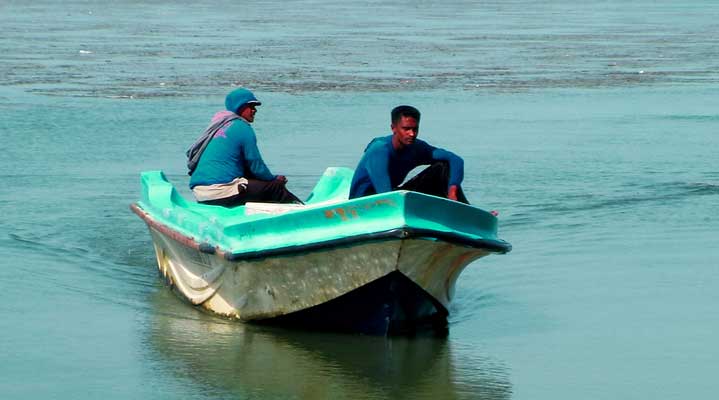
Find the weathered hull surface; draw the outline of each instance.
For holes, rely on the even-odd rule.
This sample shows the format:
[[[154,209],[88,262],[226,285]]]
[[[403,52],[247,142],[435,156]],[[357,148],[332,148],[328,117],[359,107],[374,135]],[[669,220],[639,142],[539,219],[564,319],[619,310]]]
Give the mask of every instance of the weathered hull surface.
[[[420,193],[401,191],[380,194],[357,199],[347,200],[352,170],[331,167],[325,173],[304,205],[251,204],[231,209],[188,202],[174,188],[159,170],[142,173],[142,199],[130,207],[149,227],[156,253],[159,270],[176,292],[190,303],[220,315],[238,320],[303,325],[310,328],[346,330],[382,334],[407,331],[417,324],[444,325],[458,276],[467,265],[485,255],[510,251],[511,245],[497,237],[497,220],[493,215],[475,207]]]
[[[420,324],[441,325],[447,314],[447,308],[453,296],[457,277],[468,264],[489,253],[483,250],[424,238],[373,240],[361,241],[357,244],[282,255],[273,257],[231,261],[217,254],[204,253],[162,233],[150,226],[160,272],[179,295],[191,303],[223,316],[244,321],[259,321],[284,323],[333,330],[347,330],[381,334],[396,331],[410,330]],[[374,282],[370,289],[358,290]]]

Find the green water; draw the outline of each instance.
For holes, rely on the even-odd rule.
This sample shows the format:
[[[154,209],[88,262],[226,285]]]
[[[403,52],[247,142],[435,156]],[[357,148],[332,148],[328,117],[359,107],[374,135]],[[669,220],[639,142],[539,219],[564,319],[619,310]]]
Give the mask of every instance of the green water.
[[[243,399],[561,399],[712,398],[719,388],[715,378],[719,321],[719,72],[719,5],[711,1],[514,2],[421,2],[403,7],[395,2],[148,2],[0,2],[0,233],[0,399],[150,398]],[[247,326],[205,315],[178,300],[158,278],[149,233],[127,206],[139,198],[139,171],[161,168],[187,196],[184,151],[200,132],[234,83],[251,86],[263,102],[254,124],[262,153],[273,172],[288,175],[290,188],[304,198],[327,166],[355,166],[367,141],[389,131],[389,109],[408,102],[423,111],[420,138],[458,152],[465,160],[465,189],[471,202],[500,212],[500,235],[515,247],[508,255],[487,257],[469,266],[459,279],[447,338],[385,338],[298,332]]]

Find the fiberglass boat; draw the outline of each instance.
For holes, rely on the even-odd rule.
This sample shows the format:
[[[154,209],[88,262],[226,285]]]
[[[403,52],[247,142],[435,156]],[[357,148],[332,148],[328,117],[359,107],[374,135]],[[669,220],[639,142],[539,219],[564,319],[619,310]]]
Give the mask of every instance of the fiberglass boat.
[[[421,328],[446,329],[448,310],[458,277],[467,265],[486,255],[511,251],[511,245],[497,237],[497,217],[473,206],[415,192],[397,191],[348,200],[349,188],[353,170],[345,168],[327,168],[304,205],[258,203],[232,208],[199,204],[183,198],[159,170],[141,174],[142,198],[130,208],[148,224],[161,274],[180,297],[213,313],[237,320],[294,325],[312,329],[348,331],[383,335],[413,332]]]

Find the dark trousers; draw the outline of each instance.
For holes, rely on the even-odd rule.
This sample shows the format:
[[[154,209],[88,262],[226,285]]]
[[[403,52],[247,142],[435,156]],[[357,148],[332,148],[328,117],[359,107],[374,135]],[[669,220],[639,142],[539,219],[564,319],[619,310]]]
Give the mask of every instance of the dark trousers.
[[[239,194],[225,198],[199,202],[203,204],[216,205],[230,207],[241,206],[248,202],[286,203],[290,203],[303,204],[303,202],[288,190],[286,189],[285,184],[277,180],[269,181],[264,181],[252,179],[248,179],[248,183],[246,188],[240,185],[238,188]]]
[[[447,162],[441,161],[437,161],[406,182],[396,188],[395,190],[408,190],[446,198],[448,193],[449,177],[449,166]],[[467,199],[464,194],[462,188],[458,186],[457,195],[458,202],[469,204]]]

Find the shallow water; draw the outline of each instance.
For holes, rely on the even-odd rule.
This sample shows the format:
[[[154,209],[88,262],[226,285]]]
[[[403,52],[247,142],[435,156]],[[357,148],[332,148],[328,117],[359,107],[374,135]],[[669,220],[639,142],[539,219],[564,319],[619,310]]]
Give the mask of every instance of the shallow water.
[[[388,398],[525,399],[710,398],[719,388],[715,381],[719,291],[719,72],[719,5],[709,1],[572,3],[517,1],[420,3],[405,8],[392,1],[346,4],[342,2],[114,2],[0,2],[0,166],[0,287],[5,299],[0,306],[0,398],[223,398],[260,399]],[[264,156],[272,171],[287,174],[292,191],[306,197],[326,166],[354,166],[367,141],[388,132],[389,109],[402,102],[423,110],[421,138],[459,153],[466,160],[465,189],[474,205],[500,211],[500,235],[515,246],[509,255],[487,257],[469,266],[458,282],[448,338],[375,338],[349,335],[313,334],[241,325],[202,314],[178,300],[159,280],[147,228],[127,208],[139,195],[139,171],[161,168],[187,196],[184,152],[235,83],[252,87],[263,102],[254,124]]]

